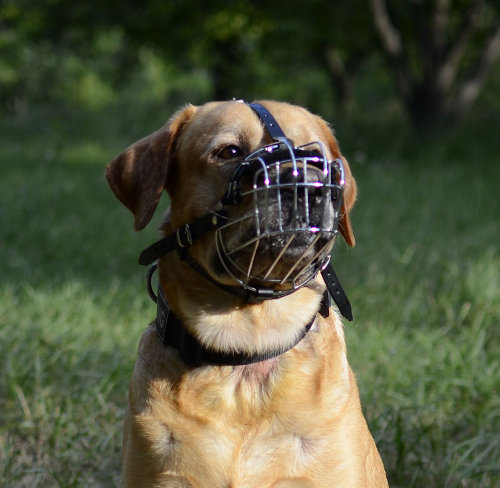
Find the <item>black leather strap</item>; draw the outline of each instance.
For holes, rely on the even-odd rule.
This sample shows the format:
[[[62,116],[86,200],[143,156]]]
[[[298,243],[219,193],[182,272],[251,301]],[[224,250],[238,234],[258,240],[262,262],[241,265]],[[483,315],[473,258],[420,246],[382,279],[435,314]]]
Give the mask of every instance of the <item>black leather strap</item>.
[[[347,320],[352,321],[353,319],[351,304],[350,303],[345,292],[340,284],[340,282],[330,262],[327,267],[322,271],[322,275],[328,290],[331,296],[335,302],[340,312]]]
[[[278,298],[292,293],[296,291],[293,287],[285,293],[279,293],[274,289],[266,287],[256,287],[252,290],[237,286],[224,285],[213,278],[211,276],[187,251],[181,254],[181,259],[200,275],[208,281],[232,295],[244,299],[246,303],[257,303],[266,300]]]
[[[208,231],[216,229],[227,221],[227,217],[221,212],[217,214],[211,213],[197,219],[190,224],[186,224],[175,232],[156,242],[141,252],[139,259],[139,264],[144,265],[149,265],[164,255],[174,250],[180,250],[189,248],[194,240]]]
[[[171,310],[160,287],[157,297],[157,313],[156,324],[158,336],[161,341],[164,345],[173,347],[178,351],[181,358],[185,363],[192,367],[198,367],[204,364],[232,366],[250,364],[267,360],[283,354],[297,345],[307,334],[314,323],[317,314],[315,313],[311,320],[304,327],[299,336],[294,343],[284,348],[266,351],[261,353],[251,354],[243,352],[221,352],[206,348],[199,343],[188,331],[183,325],[181,321]]]
[[[247,105],[249,105],[257,114],[264,124],[268,132],[272,139],[276,141],[285,140],[290,141],[293,147],[293,142],[289,139],[286,136],[274,117],[265,107],[259,104],[255,103],[251,103]]]

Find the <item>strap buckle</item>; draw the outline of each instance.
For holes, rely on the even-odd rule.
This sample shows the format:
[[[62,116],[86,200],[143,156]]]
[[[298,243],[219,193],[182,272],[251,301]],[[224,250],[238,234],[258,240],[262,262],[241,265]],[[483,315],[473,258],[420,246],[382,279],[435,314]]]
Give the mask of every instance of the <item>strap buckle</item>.
[[[176,234],[178,244],[180,248],[187,248],[191,246],[193,242],[193,240],[191,230],[189,224],[184,225],[186,226],[177,229]]]
[[[158,303],[158,298],[157,294],[155,294],[152,284],[152,277],[158,267],[158,263],[154,263],[149,269],[146,276],[146,286],[148,294],[151,299],[154,303]]]

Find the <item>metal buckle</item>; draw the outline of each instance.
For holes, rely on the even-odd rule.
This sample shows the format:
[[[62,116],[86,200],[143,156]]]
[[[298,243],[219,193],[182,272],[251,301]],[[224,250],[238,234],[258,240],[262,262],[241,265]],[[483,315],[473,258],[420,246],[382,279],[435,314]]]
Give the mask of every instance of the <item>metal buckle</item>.
[[[184,227],[177,229],[176,233],[178,245],[182,248],[186,248],[191,246],[193,242],[192,238],[192,234],[188,223]],[[184,234],[182,237],[181,232],[182,230]]]
[[[149,269],[147,273],[146,280],[146,285],[148,294],[154,303],[158,303],[158,298],[154,291],[152,284],[152,277],[154,273],[157,269],[159,264],[155,263],[149,268]]]

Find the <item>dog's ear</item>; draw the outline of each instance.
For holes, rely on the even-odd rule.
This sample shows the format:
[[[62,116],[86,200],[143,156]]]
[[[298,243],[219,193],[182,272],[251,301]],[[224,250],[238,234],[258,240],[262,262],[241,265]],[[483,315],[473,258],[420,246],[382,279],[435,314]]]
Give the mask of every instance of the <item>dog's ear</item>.
[[[318,117],[326,140],[328,141],[328,146],[334,158],[338,158],[342,160],[344,168],[344,175],[345,181],[342,204],[340,212],[339,231],[348,245],[352,247],[355,245],[355,239],[350,218],[350,212],[356,199],[357,189],[356,181],[352,175],[348,162],[341,154],[337,142],[329,125],[322,119]]]
[[[339,224],[339,230],[348,245],[352,247],[355,245],[355,239],[350,218],[350,212],[356,199],[357,189],[356,181],[352,175],[348,162],[344,157],[341,157],[343,163],[345,182]]]
[[[196,111],[196,107],[189,105],[175,113],[165,126],[130,146],[108,164],[106,171],[106,178],[111,188],[119,200],[135,215],[135,230],[141,230],[148,224],[152,217],[166,184],[167,175],[173,156],[176,141],[183,127],[192,117]]]

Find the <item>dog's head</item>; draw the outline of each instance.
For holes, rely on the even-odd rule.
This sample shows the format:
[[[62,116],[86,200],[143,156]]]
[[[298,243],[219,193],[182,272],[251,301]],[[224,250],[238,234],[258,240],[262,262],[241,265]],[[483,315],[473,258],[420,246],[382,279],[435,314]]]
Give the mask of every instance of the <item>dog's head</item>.
[[[284,103],[266,101],[262,103],[272,114],[293,144],[273,142],[258,116],[247,104],[233,101],[211,103],[198,107],[190,105],[177,112],[164,127],[129,147],[108,165],[106,177],[116,196],[134,213],[136,230],[142,229],[151,219],[164,188],[168,193],[171,201],[170,216],[163,229],[168,232],[210,213],[223,212],[227,217],[227,224],[197,240],[190,249],[192,256],[218,282],[230,285],[252,281],[269,281],[279,287],[290,274],[293,267],[304,269],[322,254],[328,254],[337,228],[350,247],[355,242],[349,216],[356,194],[356,185],[346,160],[342,157],[332,132],[323,120],[302,108]],[[339,209],[335,207],[335,192],[340,189]]]

